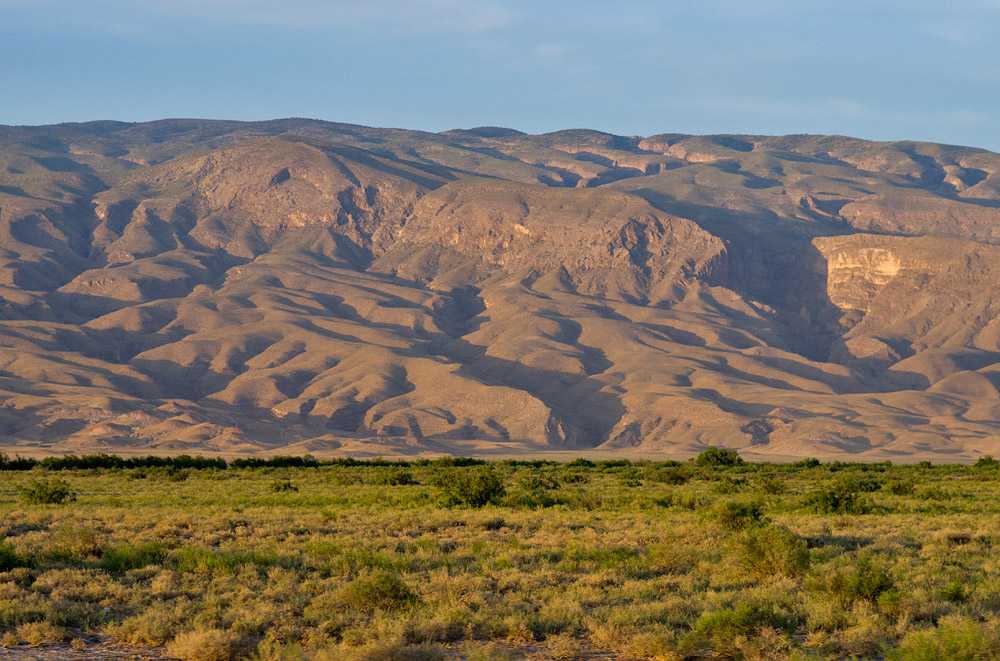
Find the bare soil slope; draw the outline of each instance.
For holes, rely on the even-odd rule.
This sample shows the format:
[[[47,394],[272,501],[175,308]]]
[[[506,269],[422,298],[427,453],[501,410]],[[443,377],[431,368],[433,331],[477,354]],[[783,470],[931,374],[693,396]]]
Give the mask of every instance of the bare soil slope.
[[[301,120],[252,123],[166,120],[143,124],[105,122],[41,127],[0,127],[0,446],[7,452],[300,452],[357,454],[608,452],[686,454],[714,444],[744,449],[756,456],[832,456],[893,459],[968,458],[1000,449],[1000,156],[981,150],[920,143],[875,143],[834,136],[618,136],[580,129],[537,136],[491,127],[434,134]]]

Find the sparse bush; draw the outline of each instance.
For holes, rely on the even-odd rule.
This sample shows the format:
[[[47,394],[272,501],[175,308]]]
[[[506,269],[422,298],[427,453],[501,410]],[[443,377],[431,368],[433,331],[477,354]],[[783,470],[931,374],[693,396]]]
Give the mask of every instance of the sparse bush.
[[[900,496],[914,495],[915,487],[913,481],[909,480],[894,479],[886,482],[883,488],[884,490],[893,495]]]
[[[690,470],[682,467],[664,466],[655,466],[646,471],[645,477],[651,481],[673,485],[681,485],[687,483],[691,478]]]
[[[5,543],[0,543],[0,572],[5,572],[25,564],[21,557],[17,553],[12,545]]]
[[[107,571],[119,573],[160,563],[166,558],[166,552],[162,544],[155,542],[141,544],[128,544],[104,549],[99,566]]]
[[[169,559],[176,570],[183,572],[223,573],[234,573],[242,567],[251,567],[266,568],[279,564],[279,558],[273,554],[256,551],[218,550],[200,547],[184,547],[174,552]]]
[[[593,461],[583,458],[578,458],[571,461],[566,464],[567,467],[576,468],[591,468],[595,467],[595,463]]]
[[[731,467],[745,464],[745,462],[734,449],[718,447],[709,447],[698,455],[695,459],[695,464],[704,467]]]
[[[990,455],[984,455],[975,461],[974,467],[978,469],[995,469],[1000,467],[1000,461],[997,460]]]
[[[435,486],[440,490],[444,503],[449,506],[458,505],[477,508],[490,504],[498,504],[506,492],[503,481],[497,471],[491,467],[484,466],[454,469],[441,472],[435,478]]]
[[[547,475],[531,472],[520,476],[516,479],[512,488],[505,493],[504,504],[512,507],[533,508],[550,507],[562,501],[552,493],[560,486],[558,481]]]
[[[739,658],[738,648],[739,644],[764,629],[787,630],[795,626],[795,618],[774,604],[764,601],[750,600],[738,604],[731,608],[703,613],[695,622],[690,632],[681,639],[680,649],[690,656],[705,656],[709,649],[716,657],[729,658]]]
[[[62,504],[76,500],[76,494],[67,481],[60,478],[33,480],[26,486],[19,488],[20,497],[26,504]]]
[[[400,468],[396,468],[385,471],[379,471],[374,481],[377,484],[389,486],[399,486],[414,485],[418,483],[413,476],[412,472]]]
[[[692,511],[698,510],[706,505],[711,501],[695,492],[686,490],[679,490],[668,494],[656,501],[658,505],[665,507],[675,507]]]
[[[870,512],[872,508],[870,501],[864,497],[857,481],[850,479],[839,479],[810,493],[806,498],[806,503],[814,512],[822,514],[862,514]]]
[[[376,643],[357,651],[353,656],[359,661],[443,661],[449,657],[445,649],[437,645],[431,644],[423,644],[415,645],[395,643]]]
[[[759,479],[757,485],[760,491],[768,495],[779,495],[785,493],[786,487],[784,480],[769,476],[764,476]]]
[[[210,628],[195,630],[179,634],[167,645],[166,650],[171,656],[187,661],[229,661],[237,656],[239,644],[239,639],[234,633],[219,629]]]
[[[795,468],[805,469],[818,467],[822,464],[818,459],[810,457],[799,461],[792,464]]]
[[[876,606],[881,597],[895,588],[895,582],[885,567],[870,554],[863,553],[855,557],[853,564],[846,564],[838,568],[825,569],[822,575],[816,577],[813,587],[826,592],[845,608],[859,601],[866,601]]]
[[[340,593],[340,601],[347,606],[355,610],[366,613],[371,613],[375,611],[392,611],[401,609],[411,605],[419,599],[416,594],[397,574],[386,571],[377,571],[369,575],[357,578],[346,585]]]
[[[968,592],[964,582],[956,579],[948,582],[939,591],[940,598],[951,603],[964,603],[968,598]]]
[[[175,466],[170,466],[165,470],[164,475],[168,481],[179,482],[186,481],[190,475],[190,471],[178,468]]]
[[[723,495],[735,494],[744,490],[748,484],[746,480],[726,475],[715,481],[712,487],[713,492]]]
[[[1000,638],[995,626],[981,624],[967,618],[953,616],[943,618],[937,627],[909,632],[901,641],[898,649],[889,651],[887,658],[894,661],[936,661],[945,659],[956,660],[980,660],[1000,658]]]
[[[760,501],[743,501],[731,500],[721,502],[712,509],[711,514],[712,518],[727,530],[738,531],[762,524],[766,522],[763,505]]]
[[[787,528],[777,525],[750,527],[734,541],[738,562],[750,574],[761,578],[771,576],[799,576],[808,569],[810,560],[807,544],[804,540]]]
[[[49,622],[45,621],[25,623],[17,627],[16,636],[19,640],[26,644],[34,646],[50,643],[62,642],[66,635],[64,629]]]
[[[275,493],[285,493],[298,492],[298,487],[293,484],[290,479],[284,478],[280,479],[277,479],[271,482],[270,490]]]

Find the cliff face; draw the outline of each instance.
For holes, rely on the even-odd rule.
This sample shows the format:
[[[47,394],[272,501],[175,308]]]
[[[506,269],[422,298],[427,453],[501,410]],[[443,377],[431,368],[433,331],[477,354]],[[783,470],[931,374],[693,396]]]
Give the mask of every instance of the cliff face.
[[[495,127],[433,134],[300,120],[251,123],[167,120],[145,124],[104,123],[0,130],[0,447],[11,449],[259,452],[504,453],[567,449],[684,454],[713,443],[764,455],[846,455],[895,459],[1000,452],[1000,246],[1000,157],[987,151],[919,143],[877,143],[831,136],[620,136],[579,129],[534,136]]]

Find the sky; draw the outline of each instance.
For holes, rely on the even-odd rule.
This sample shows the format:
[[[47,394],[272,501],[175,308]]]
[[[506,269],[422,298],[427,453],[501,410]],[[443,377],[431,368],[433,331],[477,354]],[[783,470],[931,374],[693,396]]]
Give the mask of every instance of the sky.
[[[433,130],[496,124],[535,133],[567,128],[592,128],[630,136],[660,133],[837,133],[872,139],[915,139],[1000,149],[1000,0],[636,0],[617,2],[581,0],[0,0],[0,124],[41,124],[102,119],[140,121],[171,117],[246,119],[308,117],[370,125]]]

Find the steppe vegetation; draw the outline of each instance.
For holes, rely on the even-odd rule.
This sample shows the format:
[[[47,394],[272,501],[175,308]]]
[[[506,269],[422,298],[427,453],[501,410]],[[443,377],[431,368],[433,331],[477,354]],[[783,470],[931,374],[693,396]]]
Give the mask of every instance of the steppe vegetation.
[[[70,458],[0,461],[0,644],[8,648],[55,645],[85,649],[96,640],[111,640],[183,659],[259,659],[747,658],[989,659],[1000,654],[1000,463],[985,458],[972,466],[818,463],[748,464],[726,450],[713,450],[687,462],[427,460],[414,462],[288,459],[263,460]]]

